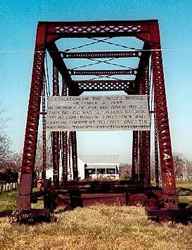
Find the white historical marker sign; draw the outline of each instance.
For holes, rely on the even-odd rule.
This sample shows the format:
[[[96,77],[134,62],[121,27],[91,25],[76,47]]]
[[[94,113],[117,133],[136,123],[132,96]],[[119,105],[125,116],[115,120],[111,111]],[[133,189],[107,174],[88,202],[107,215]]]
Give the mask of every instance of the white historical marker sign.
[[[46,124],[49,131],[82,130],[86,131],[91,130],[150,130],[150,120],[149,116],[147,96],[143,95],[131,95],[129,96],[82,96],[78,97],[72,96],[53,96],[48,98],[48,108]]]

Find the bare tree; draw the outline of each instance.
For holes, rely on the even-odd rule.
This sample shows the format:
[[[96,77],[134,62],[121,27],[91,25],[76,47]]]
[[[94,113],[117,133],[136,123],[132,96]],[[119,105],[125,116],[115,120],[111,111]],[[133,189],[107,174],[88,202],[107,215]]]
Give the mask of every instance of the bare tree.
[[[3,134],[0,134],[0,163],[1,163],[5,162],[8,158],[10,151],[10,142],[7,136]]]
[[[187,160],[185,156],[183,154],[179,153],[174,153],[173,155],[173,159],[175,171],[176,178],[182,180],[186,180],[192,178],[192,161]],[[151,176],[153,180],[155,177],[155,164],[154,155],[152,155],[151,164]]]
[[[36,154],[35,161],[35,165],[34,170],[37,177],[41,177],[43,169],[43,142],[41,137],[39,137],[37,143]],[[49,141],[50,140],[47,140],[46,155],[46,167],[47,169],[51,168],[52,164],[52,150],[51,145]]]
[[[192,177],[192,162],[186,159],[183,155],[179,154],[175,154],[174,157],[174,162],[176,177],[182,180],[184,180],[191,179]]]
[[[4,117],[4,113],[1,108],[0,113],[0,165],[2,165],[6,160],[7,162],[10,152],[10,142],[9,138],[6,134],[4,130],[5,130],[6,123],[7,121]]]

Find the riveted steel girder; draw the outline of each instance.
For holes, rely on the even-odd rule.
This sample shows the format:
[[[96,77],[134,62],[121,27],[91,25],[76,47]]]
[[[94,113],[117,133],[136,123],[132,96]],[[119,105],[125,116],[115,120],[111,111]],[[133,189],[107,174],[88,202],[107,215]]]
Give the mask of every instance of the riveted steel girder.
[[[146,187],[150,185],[150,131],[139,131],[139,149],[138,147],[139,153],[139,171],[140,181],[143,182],[144,186]],[[149,63],[149,58],[151,53],[149,49],[149,45],[145,42],[143,49],[146,52],[143,52],[139,62],[138,73],[135,80],[136,89],[140,95],[149,95],[149,81],[148,77]]]
[[[77,158],[77,142],[76,135],[76,131],[72,131],[70,132],[71,134],[71,138],[72,154],[72,159],[73,175],[73,180],[78,180],[78,168],[77,163],[78,165]]]
[[[71,70],[68,72],[72,75],[109,75],[107,76],[114,75],[136,75],[137,73],[137,69],[132,69],[128,70]]]
[[[156,40],[155,34],[151,33],[152,27],[158,25],[157,20],[148,20],[134,21],[98,21],[66,22],[39,22],[47,26],[48,41],[54,41],[60,38],[86,37],[116,37],[127,36],[136,37],[144,41],[149,41]]]
[[[60,135],[58,131],[57,132],[53,131],[51,135],[52,135],[52,147],[53,165],[53,181],[54,185],[58,186],[59,184],[59,170],[60,152]],[[54,64],[53,65],[53,96],[59,96],[59,74],[58,70]]]
[[[73,82],[78,86],[81,91],[125,91],[131,93],[135,93],[134,82],[133,80],[78,80],[74,81]]]
[[[107,51],[89,52],[64,52],[60,51],[61,57],[64,58],[76,59],[85,58],[121,58],[136,57],[140,57],[142,53],[142,52],[138,50],[133,50],[135,51]]]
[[[160,47],[160,43],[151,43],[152,51],[152,57],[153,73],[154,95],[154,102],[156,126],[159,145],[160,164],[161,168],[161,172],[162,184],[164,192],[169,196],[174,195],[171,197],[174,197],[176,191],[175,176],[173,164],[173,160],[171,142],[169,126],[168,117],[167,105],[166,98],[164,78],[162,61],[162,57]],[[167,198],[167,202],[166,206],[171,207],[175,202],[174,198]]]
[[[37,30],[35,51],[34,54],[34,61],[33,66],[31,86],[29,102],[27,119],[24,144],[22,164],[18,198],[17,203],[17,207],[21,209],[31,209],[31,199],[32,179],[32,175],[34,168],[36,150],[37,142],[37,137],[39,120],[40,108],[41,95],[43,84],[44,61],[45,53],[45,40],[46,42],[45,29],[46,29],[45,25],[40,25]]]
[[[65,64],[59,53],[57,46],[53,43],[52,43],[48,45],[47,48],[52,59],[54,63],[54,64],[57,68],[65,80],[65,82],[70,91],[75,93],[79,94],[79,90],[77,85],[73,85],[71,78],[71,77]]]
[[[68,176],[68,153],[69,147],[67,140],[68,142],[68,131],[62,131],[61,134],[61,150],[62,166],[62,181],[64,184],[67,180]],[[62,76],[62,96],[67,96],[67,85],[64,78]]]

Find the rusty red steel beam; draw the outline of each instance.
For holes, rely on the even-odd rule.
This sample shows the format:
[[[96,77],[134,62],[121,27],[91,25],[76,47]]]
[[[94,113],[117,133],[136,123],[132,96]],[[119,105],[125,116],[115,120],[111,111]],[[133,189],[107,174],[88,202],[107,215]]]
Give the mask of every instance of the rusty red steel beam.
[[[146,171],[149,167],[149,160],[150,156],[146,156],[147,152],[144,152],[144,147],[146,147],[146,142],[141,139],[142,138],[144,134],[149,133],[147,132],[133,131],[133,139],[132,160],[132,176],[137,170],[137,175],[142,182],[144,183],[144,178],[145,180],[145,185],[149,182],[149,175],[147,176],[145,175]],[[142,73],[144,73],[144,67],[148,64],[149,52],[146,55],[146,52],[143,52],[140,59],[138,70],[135,81],[135,86],[137,90],[137,94],[146,94],[146,90],[147,86],[145,80],[146,82],[146,75]],[[146,43],[143,48],[143,50],[147,50]],[[145,151],[147,150],[150,154],[149,148],[145,148]],[[147,160],[144,164],[145,161],[145,156]],[[136,169],[136,166],[140,168]],[[147,183],[146,182],[147,179]]]
[[[112,84],[117,85],[115,84],[123,85],[124,85],[124,84],[128,86],[129,85],[134,83],[136,81],[132,80],[74,80],[72,81],[76,84],[87,84],[91,85],[91,84],[95,85],[93,84],[99,84],[97,85],[102,84]]]
[[[60,135],[58,131],[56,133],[55,131],[51,133],[52,139],[52,147],[53,165],[53,181],[54,185],[58,186],[59,184],[59,170],[60,152]],[[58,70],[54,64],[53,62],[53,96],[59,96],[59,74]]]
[[[135,94],[136,92],[135,93],[134,81],[132,80],[77,80],[73,82],[78,85],[81,92],[86,91],[124,91],[130,94]]]
[[[128,70],[69,70],[70,75],[106,75],[110,76],[115,75],[136,75],[137,73],[137,69],[130,69]]]
[[[72,155],[72,166],[73,176],[73,180],[78,180],[78,164],[77,160],[78,162],[77,155],[77,142],[76,131],[70,131],[71,135],[71,139]]]
[[[62,131],[61,134],[61,149],[62,165],[62,182],[65,183],[67,181],[68,177],[68,142],[67,144],[68,131]],[[67,96],[67,85],[64,78],[62,76],[62,91],[61,95],[63,96]]]
[[[133,135],[132,148],[132,161],[131,176],[134,181],[136,181],[136,176],[138,176],[138,146],[139,148],[138,139],[138,131],[133,131]]]
[[[46,102],[45,98],[46,88],[46,80],[44,75],[43,85],[42,94],[42,101],[41,99],[42,105],[42,137],[43,145],[42,149],[43,153],[43,163],[42,178],[45,184],[46,177],[46,173],[47,159],[47,152],[46,135]]]
[[[60,55],[57,47],[54,43],[50,43],[47,48],[52,59],[56,70],[56,69],[61,73],[62,77],[62,95],[67,95],[67,87],[69,95],[78,95],[82,93],[82,91],[80,91],[79,86],[72,81],[71,77],[67,68]],[[55,142],[53,140],[53,145],[55,144],[55,146],[53,150],[55,155],[55,168],[57,168],[59,157],[57,148],[61,146],[62,148],[62,163],[63,169],[62,173],[63,181],[67,181],[67,168],[68,156],[67,149],[68,151],[67,140],[67,133],[62,131],[60,140],[59,138],[59,132],[54,132],[52,133],[58,133],[58,134],[56,134]],[[77,145],[76,138],[76,134],[75,132],[71,132],[71,136],[70,137],[72,141],[71,145],[72,153],[72,157],[73,173],[76,180],[78,178],[77,159],[77,151],[76,149]],[[59,95],[59,86],[58,89],[56,84],[55,86],[56,90],[54,91],[55,95]],[[58,186],[59,182],[59,181],[57,177],[57,173],[55,171],[55,182]],[[59,81],[58,80],[58,76],[55,80]],[[58,145],[60,141],[61,145]],[[54,79],[53,82],[54,84]],[[54,135],[53,138],[54,140]]]
[[[77,59],[84,58],[82,59],[95,58],[119,58],[136,57],[140,57],[142,53],[140,50],[135,50],[131,51],[103,51],[85,52],[63,52],[61,51],[59,52],[61,56],[63,59],[66,58],[74,59],[79,58]]]
[[[31,209],[31,199],[32,179],[32,175],[34,167],[36,150],[39,119],[40,110],[41,94],[43,83],[44,62],[45,52],[45,42],[46,38],[45,33],[45,25],[39,25],[37,31],[36,38],[36,42],[34,54],[34,58],[32,75],[30,95],[28,109],[27,121],[26,126],[24,144],[21,172],[19,189],[18,193],[17,206],[18,209]]]
[[[171,141],[169,125],[167,105],[165,87],[162,59],[160,40],[159,27],[155,25],[154,30],[154,34],[156,34],[157,42],[155,43],[151,43],[152,55],[153,76],[154,94],[154,104],[156,124],[159,146],[159,151],[161,171],[162,186],[164,193],[168,196],[165,199],[165,206],[169,208],[172,207],[176,207],[176,186],[173,159]]]
[[[71,131],[69,131],[68,136],[67,140],[68,138],[68,163],[69,175],[69,179],[72,180],[73,175],[72,171],[73,173],[72,168],[72,142],[71,135]],[[65,183],[65,186],[68,182],[69,183],[69,181]]]
[[[83,38],[92,37],[110,37],[133,36],[143,40],[149,41],[152,39],[153,33],[151,36],[151,30],[154,25],[158,25],[157,20],[140,20],[136,21],[130,20],[132,21],[98,21],[66,22],[39,22],[47,26],[48,41],[54,41],[60,38],[66,38],[85,37]]]
[[[68,132],[66,131],[62,132],[61,133],[61,141],[62,157],[61,155],[62,159],[62,181],[64,184],[67,180],[68,174],[68,147],[67,140]]]
[[[158,138],[156,126],[155,127],[155,133],[154,138],[155,136],[154,140],[155,148],[154,146],[155,151],[154,149],[155,159],[155,179],[156,187],[159,187],[160,183],[159,176],[159,151],[158,142]]]
[[[49,53],[54,63],[54,64],[58,70],[65,80],[65,84],[66,84],[70,91],[71,92],[79,94],[80,93],[77,85],[74,85],[72,81],[71,77],[67,68],[64,62],[59,53],[59,51],[55,43],[49,43],[47,47]]]
[[[133,155],[133,157],[139,157],[139,160],[137,159],[133,159],[133,164],[132,164],[134,167],[135,162],[139,162],[139,175],[140,181],[143,182],[144,186],[146,187],[150,185],[150,131],[139,131],[138,134],[138,154]],[[138,72],[136,76],[135,82],[136,90],[137,88],[137,93],[141,95],[149,95],[149,81],[148,77],[149,63],[149,59],[151,52],[147,43],[144,43],[143,50],[144,51],[141,56],[138,68]]]

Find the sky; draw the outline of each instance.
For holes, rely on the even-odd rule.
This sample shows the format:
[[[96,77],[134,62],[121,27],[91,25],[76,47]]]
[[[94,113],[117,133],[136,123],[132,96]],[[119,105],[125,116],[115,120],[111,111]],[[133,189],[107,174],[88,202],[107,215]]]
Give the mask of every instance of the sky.
[[[191,60],[192,56],[192,20],[191,16],[192,2],[189,0],[167,0],[163,1],[159,0],[96,0],[38,0],[20,1],[16,0],[12,1],[0,1],[0,32],[1,36],[0,43],[0,109],[3,110],[3,117],[6,117],[5,131],[10,136],[12,150],[21,152],[23,145],[28,101],[31,77],[35,34],[38,21],[65,21],[98,20],[131,20],[158,19],[160,24],[161,40],[163,51],[163,58],[166,88],[172,141],[173,151],[181,153],[187,158],[192,159],[191,147],[192,141],[192,117],[191,113],[192,107],[192,100],[191,96],[192,90],[192,64]],[[115,154],[119,154],[122,161],[126,162],[130,155],[130,146],[131,136],[130,132],[125,133],[121,132],[101,132],[78,134],[78,147],[80,154]]]

